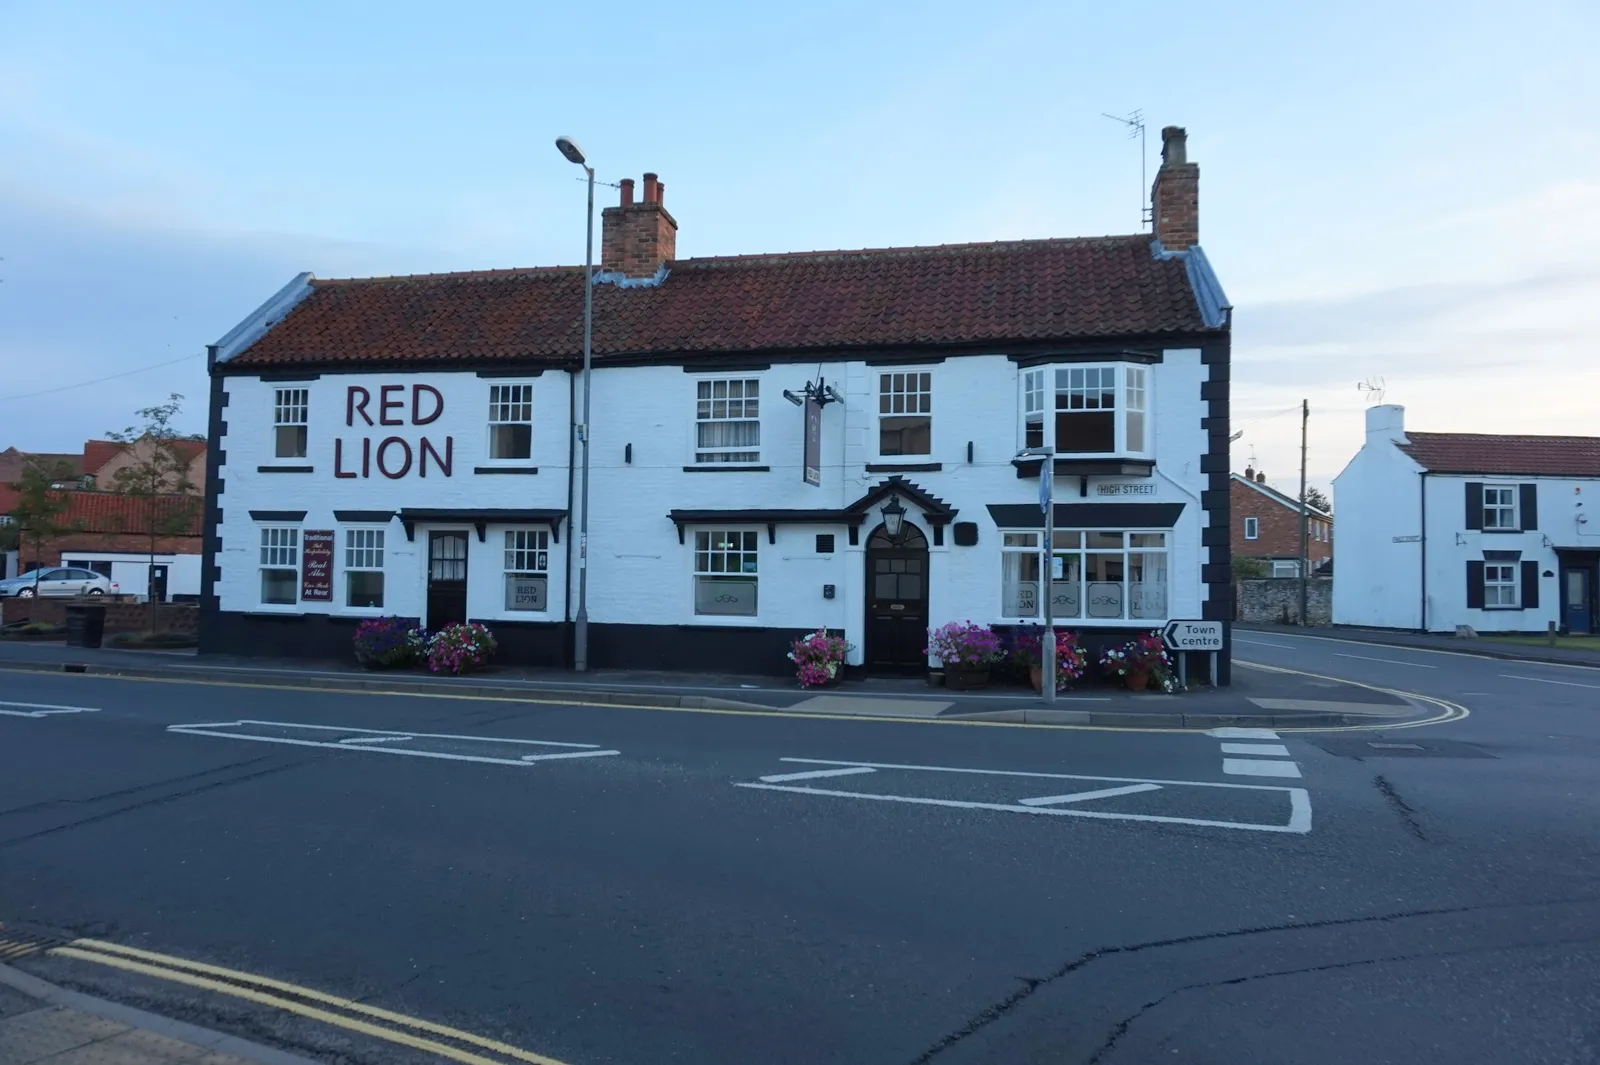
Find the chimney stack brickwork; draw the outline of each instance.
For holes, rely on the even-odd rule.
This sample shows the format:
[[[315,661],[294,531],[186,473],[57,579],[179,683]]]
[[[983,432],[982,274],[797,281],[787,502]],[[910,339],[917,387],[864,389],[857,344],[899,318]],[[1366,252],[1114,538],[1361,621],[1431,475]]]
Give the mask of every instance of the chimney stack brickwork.
[[[620,273],[629,278],[653,278],[662,265],[675,259],[677,223],[662,205],[664,186],[653,172],[643,175],[641,199],[635,203],[633,179],[623,179],[619,206],[605,208],[602,213],[601,269],[607,272]]]
[[[1186,160],[1186,131],[1183,127],[1169,126],[1162,129],[1162,162],[1151,190],[1154,235],[1168,250],[1181,251],[1199,243],[1198,218],[1199,166]]]

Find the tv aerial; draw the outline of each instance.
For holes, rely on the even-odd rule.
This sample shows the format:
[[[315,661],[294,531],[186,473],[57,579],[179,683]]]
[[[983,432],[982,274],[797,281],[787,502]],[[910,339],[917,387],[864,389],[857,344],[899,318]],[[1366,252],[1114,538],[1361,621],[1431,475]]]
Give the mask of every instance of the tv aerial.
[[[1357,385],[1358,391],[1366,394],[1366,403],[1375,405],[1382,402],[1385,394],[1386,388],[1383,376],[1372,376]]]
[[[1135,109],[1126,116],[1120,116],[1102,112],[1102,116],[1126,126],[1128,139],[1137,138],[1139,142],[1141,169],[1140,196],[1140,213],[1141,225],[1153,223],[1153,206],[1145,201],[1148,191],[1148,183],[1146,177],[1146,158],[1145,125],[1141,109]]]

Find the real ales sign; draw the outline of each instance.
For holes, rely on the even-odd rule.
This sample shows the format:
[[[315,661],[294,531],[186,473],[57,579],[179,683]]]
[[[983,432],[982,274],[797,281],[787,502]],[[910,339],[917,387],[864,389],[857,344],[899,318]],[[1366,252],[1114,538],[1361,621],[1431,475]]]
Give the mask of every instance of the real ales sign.
[[[302,576],[301,601],[332,602],[331,576],[334,539],[334,530],[305,530],[302,534]]]
[[[820,397],[813,397],[808,395],[804,407],[804,433],[803,478],[805,483],[814,486],[821,486],[821,457],[822,413],[823,407]]]

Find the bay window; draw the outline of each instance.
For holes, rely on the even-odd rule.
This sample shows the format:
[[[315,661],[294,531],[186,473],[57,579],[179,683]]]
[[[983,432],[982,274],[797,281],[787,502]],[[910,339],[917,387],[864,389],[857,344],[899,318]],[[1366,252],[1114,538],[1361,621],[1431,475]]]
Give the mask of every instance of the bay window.
[[[1147,366],[1127,364],[1050,366],[1024,370],[1021,374],[1023,438],[1024,447],[1050,447],[1059,455],[1145,455],[1151,451],[1150,398],[1150,374]]]
[[[1168,616],[1168,532],[1142,532],[1057,530],[1054,534],[1048,585],[1053,618],[1063,620],[1165,620]],[[1009,618],[1040,618],[1042,531],[1002,532],[1002,614]]]

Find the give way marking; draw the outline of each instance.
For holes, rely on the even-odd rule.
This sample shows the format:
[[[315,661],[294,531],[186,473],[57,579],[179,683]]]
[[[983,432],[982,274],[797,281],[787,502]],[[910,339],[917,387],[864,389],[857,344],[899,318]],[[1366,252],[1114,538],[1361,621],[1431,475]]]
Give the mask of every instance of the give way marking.
[[[621,753],[592,744],[499,737],[384,730],[300,723],[242,719],[237,721],[167,726],[168,733],[331,749],[522,767],[545,761],[614,756]]]
[[[99,712],[99,708],[19,702],[0,701],[0,715],[37,718],[58,714],[85,713]]]
[[[787,757],[781,762],[830,767],[763,776],[754,782],[734,782],[736,787],[816,796],[1026,814],[1189,825],[1250,831],[1305,834],[1311,830],[1311,805],[1305,788],[1269,785],[1115,777]],[[1078,781],[1112,785],[1085,790],[1018,798],[1007,803],[931,796],[843,790],[810,786],[809,780],[877,774],[913,774],[895,777],[893,786],[916,790],[938,787],[939,773],[971,778],[1016,778],[1019,792],[1026,781]],[[1257,821],[1099,809],[1065,808],[1083,802],[1112,799],[1166,790],[1172,791],[1182,806],[1198,806],[1197,813],[1228,813],[1227,809],[1218,810],[1219,800],[1250,798],[1281,811],[1287,805],[1288,818],[1278,821]]]

